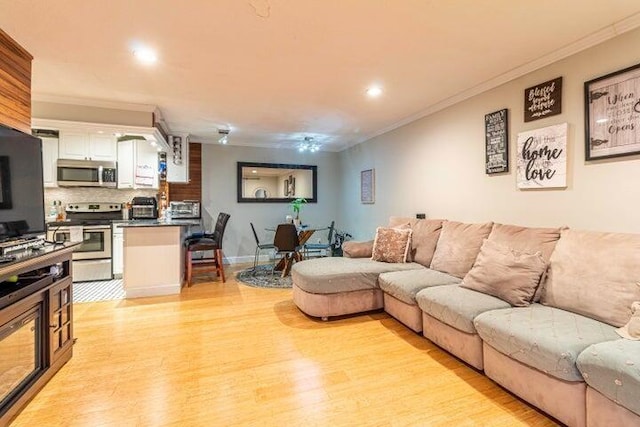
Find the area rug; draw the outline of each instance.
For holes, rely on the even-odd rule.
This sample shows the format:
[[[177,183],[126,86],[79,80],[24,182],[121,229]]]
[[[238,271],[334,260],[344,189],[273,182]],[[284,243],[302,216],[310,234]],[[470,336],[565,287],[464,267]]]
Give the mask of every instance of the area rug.
[[[125,293],[123,286],[123,281],[120,279],[113,279],[115,280],[84,282],[77,282],[73,284],[73,303],[79,303],[92,302],[124,299]]]
[[[251,268],[241,271],[236,274],[236,279],[240,282],[249,286],[261,288],[291,288],[292,284],[291,275],[283,278],[280,276],[280,272],[277,271],[272,274],[273,264],[263,264],[256,267],[255,271]]]

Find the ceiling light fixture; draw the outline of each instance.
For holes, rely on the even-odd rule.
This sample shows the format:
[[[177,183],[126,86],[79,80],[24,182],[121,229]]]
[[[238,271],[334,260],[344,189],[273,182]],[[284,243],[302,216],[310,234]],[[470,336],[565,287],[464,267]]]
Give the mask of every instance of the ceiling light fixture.
[[[146,65],[151,65],[157,63],[157,55],[155,51],[147,47],[138,47],[132,51],[134,55],[138,60],[138,61]]]
[[[228,136],[230,132],[230,130],[228,129],[218,129],[218,134],[222,136],[218,139],[218,141],[219,143],[225,145],[228,143]]]
[[[382,93],[382,88],[378,86],[372,86],[367,89],[366,93],[369,97],[374,98],[379,97]]]
[[[315,143],[313,137],[308,137],[308,136],[304,138],[304,142],[303,142],[298,146],[298,150],[299,152],[303,152],[308,151],[312,153],[319,151],[320,147],[319,143]]]

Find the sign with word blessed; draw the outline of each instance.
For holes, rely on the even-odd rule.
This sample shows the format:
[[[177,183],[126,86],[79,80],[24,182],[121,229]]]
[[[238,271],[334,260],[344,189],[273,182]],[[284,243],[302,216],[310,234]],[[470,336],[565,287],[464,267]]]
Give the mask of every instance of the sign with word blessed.
[[[519,133],[517,139],[517,187],[523,189],[546,188],[562,188],[566,186],[567,152],[566,154],[568,124],[561,124]]]
[[[559,114],[561,113],[562,93],[562,77],[557,78],[526,89],[525,88],[524,109],[524,121],[528,122]]]

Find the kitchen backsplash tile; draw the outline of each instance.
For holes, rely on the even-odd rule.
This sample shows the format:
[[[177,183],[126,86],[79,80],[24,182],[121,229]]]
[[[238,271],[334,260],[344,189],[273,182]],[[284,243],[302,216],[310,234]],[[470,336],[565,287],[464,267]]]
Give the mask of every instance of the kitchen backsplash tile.
[[[153,197],[157,197],[158,190],[147,189],[129,190],[121,190],[105,188],[75,187],[64,188],[59,187],[57,188],[45,188],[44,194],[45,202],[45,209],[48,209],[52,204],[54,200],[60,200],[65,205],[69,203],[84,202],[112,202],[123,203],[130,202],[135,196]]]

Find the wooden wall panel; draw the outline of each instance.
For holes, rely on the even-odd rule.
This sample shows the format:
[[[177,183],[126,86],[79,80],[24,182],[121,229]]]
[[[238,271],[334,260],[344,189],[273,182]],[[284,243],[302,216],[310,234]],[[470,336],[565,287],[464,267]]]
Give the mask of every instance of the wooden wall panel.
[[[202,201],[202,153],[201,144],[199,143],[189,142],[189,183],[187,184],[169,183],[169,195],[170,201],[193,200]]]
[[[20,130],[26,133],[31,133],[31,68],[32,56],[5,33],[0,28],[0,123]]]

